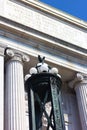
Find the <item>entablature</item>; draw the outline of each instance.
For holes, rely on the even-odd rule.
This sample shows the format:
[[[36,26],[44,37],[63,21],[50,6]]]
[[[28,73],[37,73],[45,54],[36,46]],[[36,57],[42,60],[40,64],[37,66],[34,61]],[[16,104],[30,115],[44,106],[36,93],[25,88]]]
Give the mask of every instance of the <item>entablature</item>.
[[[36,33],[38,32],[47,36],[48,37],[52,37],[55,39],[59,39],[69,43],[69,45],[74,45],[82,48],[87,49],[87,42],[86,44],[87,38],[87,24],[84,22],[68,15],[67,15],[64,13],[52,8],[41,3],[36,1],[20,0],[19,1],[13,0],[4,0],[7,2],[3,5],[5,6],[2,12],[1,11],[1,16],[13,22],[13,21],[19,25],[24,26],[26,27],[26,31],[28,29],[33,29],[35,34],[36,31]],[[17,28],[17,25],[16,26]]]

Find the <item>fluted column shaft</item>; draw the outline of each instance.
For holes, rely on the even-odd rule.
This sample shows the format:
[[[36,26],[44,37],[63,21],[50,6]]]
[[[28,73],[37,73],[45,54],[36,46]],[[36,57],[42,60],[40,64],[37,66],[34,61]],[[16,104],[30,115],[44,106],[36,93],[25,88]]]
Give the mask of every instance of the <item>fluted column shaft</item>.
[[[15,54],[9,54],[13,56],[12,57],[8,62],[6,66],[6,83],[5,90],[6,88],[5,93],[5,130],[26,130],[26,126],[25,111],[25,100],[24,85],[23,68],[21,55]]]
[[[87,82],[83,83],[85,82],[81,82],[81,83],[76,84],[75,89],[78,103],[79,110],[80,118],[82,126],[82,130],[87,130]]]
[[[4,48],[2,47],[0,47],[0,130],[4,130]]]
[[[84,75],[80,73],[77,73],[76,77],[75,78],[70,84],[71,87],[75,87],[74,88],[76,92],[76,94],[78,105],[80,117],[82,128],[82,130],[87,130],[87,75]]]

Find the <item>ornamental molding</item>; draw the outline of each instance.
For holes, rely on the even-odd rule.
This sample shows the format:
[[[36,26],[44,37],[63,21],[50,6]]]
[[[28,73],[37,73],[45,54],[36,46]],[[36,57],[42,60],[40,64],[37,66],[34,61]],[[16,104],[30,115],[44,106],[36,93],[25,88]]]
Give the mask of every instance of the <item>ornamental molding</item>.
[[[51,52],[47,53],[46,52],[50,51],[49,49],[48,51],[46,47],[45,46],[45,51],[41,51],[41,49],[43,49],[42,45],[40,49],[34,47],[28,46],[29,47],[22,45],[24,44],[20,45],[22,44],[17,44],[17,41],[16,41],[9,39],[6,38],[5,40],[4,37],[0,37],[0,41],[2,44],[6,43],[6,46],[7,44],[10,49],[11,47],[13,51],[14,49],[18,51],[16,52],[19,52],[27,55],[31,57],[33,56],[35,59],[37,56],[38,55],[43,55],[45,56],[47,61],[53,64],[58,65],[59,65],[66,68],[67,69],[68,69],[78,72],[84,73],[85,72],[86,74],[87,70],[87,56],[85,55],[80,55],[78,56],[78,54],[73,55],[75,56],[71,56],[71,55],[68,51],[68,56],[65,52],[65,54],[61,53],[60,54],[58,50],[57,52],[53,50],[53,51],[51,50]],[[55,52],[55,55],[51,54]],[[40,46],[39,44],[38,48]],[[80,60],[79,57],[79,56],[80,56]],[[36,42],[35,44],[37,44]],[[9,58],[11,58],[10,56]]]

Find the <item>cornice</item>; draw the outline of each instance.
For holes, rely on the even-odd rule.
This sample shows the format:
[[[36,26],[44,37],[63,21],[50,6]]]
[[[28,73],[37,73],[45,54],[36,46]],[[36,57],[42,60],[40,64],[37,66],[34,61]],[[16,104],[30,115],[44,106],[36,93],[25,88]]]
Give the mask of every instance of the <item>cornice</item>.
[[[66,13],[52,7],[42,3],[43,2],[35,1],[21,0],[18,1],[21,2],[26,5],[29,6],[30,6],[39,10],[45,13],[55,17],[62,20],[77,26],[80,28],[82,28],[86,30],[87,30],[87,22],[84,21],[77,18]]]

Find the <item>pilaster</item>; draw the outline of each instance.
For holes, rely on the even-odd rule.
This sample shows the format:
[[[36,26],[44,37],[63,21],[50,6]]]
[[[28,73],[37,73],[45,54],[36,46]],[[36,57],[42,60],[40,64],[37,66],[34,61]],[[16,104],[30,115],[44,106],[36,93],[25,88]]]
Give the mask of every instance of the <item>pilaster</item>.
[[[0,130],[4,130],[4,54],[5,48],[1,46],[0,47]]]

